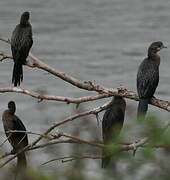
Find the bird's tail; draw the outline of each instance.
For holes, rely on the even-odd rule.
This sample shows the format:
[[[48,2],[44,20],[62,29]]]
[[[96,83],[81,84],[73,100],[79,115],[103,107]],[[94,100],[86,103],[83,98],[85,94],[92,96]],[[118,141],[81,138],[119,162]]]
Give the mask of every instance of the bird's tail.
[[[12,79],[12,83],[13,83],[15,87],[20,85],[20,82],[23,81],[23,69],[22,64],[16,63],[14,63],[13,72]]]
[[[19,177],[23,179],[22,176],[24,176],[27,165],[26,156],[25,157],[25,152],[21,152],[23,153],[19,153],[17,156],[17,164],[16,168],[14,172],[15,173],[14,176],[14,180],[17,180],[18,178]]]
[[[102,158],[103,156],[102,161],[102,166],[101,164],[102,168],[106,168],[109,163],[111,159],[111,156],[108,156],[106,155],[107,153],[105,148],[103,148],[102,153]]]
[[[17,156],[17,168],[20,169],[22,168],[23,169],[27,167],[27,162],[25,154],[25,152],[21,152],[23,153],[19,153]]]
[[[149,99],[140,99],[139,102],[137,116],[138,119],[141,117],[145,118],[146,112],[147,114],[148,107]]]

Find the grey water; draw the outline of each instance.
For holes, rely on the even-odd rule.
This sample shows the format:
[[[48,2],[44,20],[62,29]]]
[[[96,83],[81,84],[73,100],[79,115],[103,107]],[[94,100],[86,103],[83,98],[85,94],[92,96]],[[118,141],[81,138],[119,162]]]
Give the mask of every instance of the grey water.
[[[83,81],[94,80],[100,84],[110,88],[118,87],[121,85],[132,91],[136,91],[136,77],[137,69],[141,61],[146,57],[149,44],[154,41],[162,41],[169,48],[160,52],[161,59],[160,74],[160,81],[155,96],[165,100],[169,100],[170,94],[170,49],[170,0],[70,0],[38,0],[33,1],[29,0],[0,0],[0,37],[9,38],[15,26],[19,21],[21,13],[25,11],[30,11],[31,15],[30,21],[33,28],[33,35],[34,43],[31,52],[44,62],[54,68],[58,71],[62,71],[74,77]],[[60,102],[45,101],[38,103],[36,99],[25,95],[13,93],[0,94],[0,117],[9,100],[15,100],[17,104],[17,115],[22,119],[28,130],[35,132],[43,132],[53,123],[61,120],[73,114],[76,106]],[[30,90],[37,91],[42,91],[47,94],[54,95],[74,97],[79,97],[89,95],[94,93],[81,90],[46,72],[35,68],[24,67],[24,81],[21,86]],[[7,60],[0,63],[0,88],[7,87],[12,87],[11,80],[13,62]],[[40,164],[49,159],[48,153],[42,150],[29,152],[30,161],[36,160],[33,164],[36,168]],[[127,100],[127,108],[125,126],[130,123],[131,119],[135,118],[137,102]],[[168,119],[169,113],[154,107],[150,107],[151,112],[158,114],[164,123]],[[110,99],[106,99],[84,104],[85,109],[89,109],[101,105]],[[0,41],[0,50],[11,55],[10,46]],[[99,161],[95,161],[88,169],[89,173],[99,168]],[[1,142],[5,139],[2,122],[0,128]],[[8,152],[11,147],[6,142],[4,149]],[[35,136],[29,135],[30,141],[35,140]],[[96,123],[95,117],[90,120]],[[100,136],[100,128],[97,128],[98,133]],[[64,126],[72,126],[70,124]],[[102,118],[102,112],[100,117]]]

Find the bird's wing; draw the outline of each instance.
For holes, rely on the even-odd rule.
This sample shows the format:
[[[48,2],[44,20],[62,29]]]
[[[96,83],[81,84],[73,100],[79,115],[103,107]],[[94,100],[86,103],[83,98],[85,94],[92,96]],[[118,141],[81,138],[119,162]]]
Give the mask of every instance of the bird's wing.
[[[26,129],[24,125],[20,119],[16,116],[12,117],[14,118],[14,126],[13,130],[24,131],[26,131]],[[15,134],[18,138],[24,142],[24,146],[28,145],[28,140],[27,133],[22,132],[24,133],[19,132],[21,133],[15,133]]]
[[[14,60],[15,61],[19,60],[20,61],[25,60],[27,57],[29,53],[30,49],[31,48],[33,43],[32,34],[32,30],[31,25],[26,28],[20,28],[19,25],[17,25],[12,35],[11,42],[11,47],[12,53]]]
[[[26,129],[24,125],[20,119],[16,116],[15,115],[13,121],[14,119],[14,130],[17,130],[26,131]]]
[[[104,143],[106,143],[112,140],[118,136],[123,125],[124,117],[124,113],[119,107],[118,109],[115,105],[114,109],[110,109],[105,112],[102,123],[102,130]]]
[[[146,69],[145,66],[138,71],[137,78],[137,86],[139,97],[150,98],[152,97],[155,92],[156,89],[158,85],[159,79],[159,70],[157,68],[153,67],[153,64],[149,64],[149,65]]]

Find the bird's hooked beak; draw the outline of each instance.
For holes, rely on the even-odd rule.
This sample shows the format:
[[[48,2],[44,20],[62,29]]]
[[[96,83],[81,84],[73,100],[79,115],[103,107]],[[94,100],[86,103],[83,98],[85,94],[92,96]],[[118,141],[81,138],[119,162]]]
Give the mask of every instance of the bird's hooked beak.
[[[158,52],[159,51],[164,48],[168,48],[166,46],[162,45],[162,46],[157,48]]]
[[[166,46],[162,45],[161,49],[166,48],[168,47]]]

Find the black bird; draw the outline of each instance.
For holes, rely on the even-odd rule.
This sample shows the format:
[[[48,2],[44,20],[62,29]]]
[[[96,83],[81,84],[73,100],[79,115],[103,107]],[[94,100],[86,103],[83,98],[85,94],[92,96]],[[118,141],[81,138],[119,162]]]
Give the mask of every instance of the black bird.
[[[159,42],[154,42],[149,46],[148,51],[148,57],[144,59],[142,63],[140,64],[137,75],[137,90],[139,97],[139,102],[137,116],[139,120],[140,115],[141,116],[145,117],[146,113],[148,109],[148,104],[150,101],[150,100],[154,95],[154,94],[159,82],[159,74],[160,56],[156,53],[159,52],[162,48],[166,48],[163,44],[162,42],[158,41]]]
[[[14,61],[13,73],[12,78],[12,82],[14,85],[15,86],[19,86],[21,81],[23,81],[23,69],[22,65],[26,63],[26,59],[28,55],[33,43],[32,34],[32,27],[30,23],[29,22],[29,12],[24,12],[21,16],[20,23],[17,25],[12,34],[11,41],[11,46],[12,54]]]
[[[119,135],[122,128],[123,127],[124,119],[126,104],[125,100],[121,97],[119,96],[115,96],[112,102],[112,103],[111,107],[108,108],[105,113],[103,117],[102,126],[103,143],[106,145],[108,145],[114,142]],[[112,156],[106,154],[108,154],[106,147],[105,149],[104,147],[102,154],[103,158],[102,159],[102,168],[106,168],[110,161]]]
[[[13,133],[7,132],[11,130],[26,131],[26,129],[24,125],[20,119],[15,115],[16,108],[15,103],[14,101],[10,101],[8,104],[8,109],[3,112],[2,119],[4,127],[5,132],[8,139],[13,148],[14,149],[10,152],[15,154],[28,145],[28,138],[26,133],[22,132],[15,132]],[[19,153],[17,157],[17,167],[20,168],[24,168],[27,166],[26,155],[25,157],[25,152],[21,152],[23,153]]]

